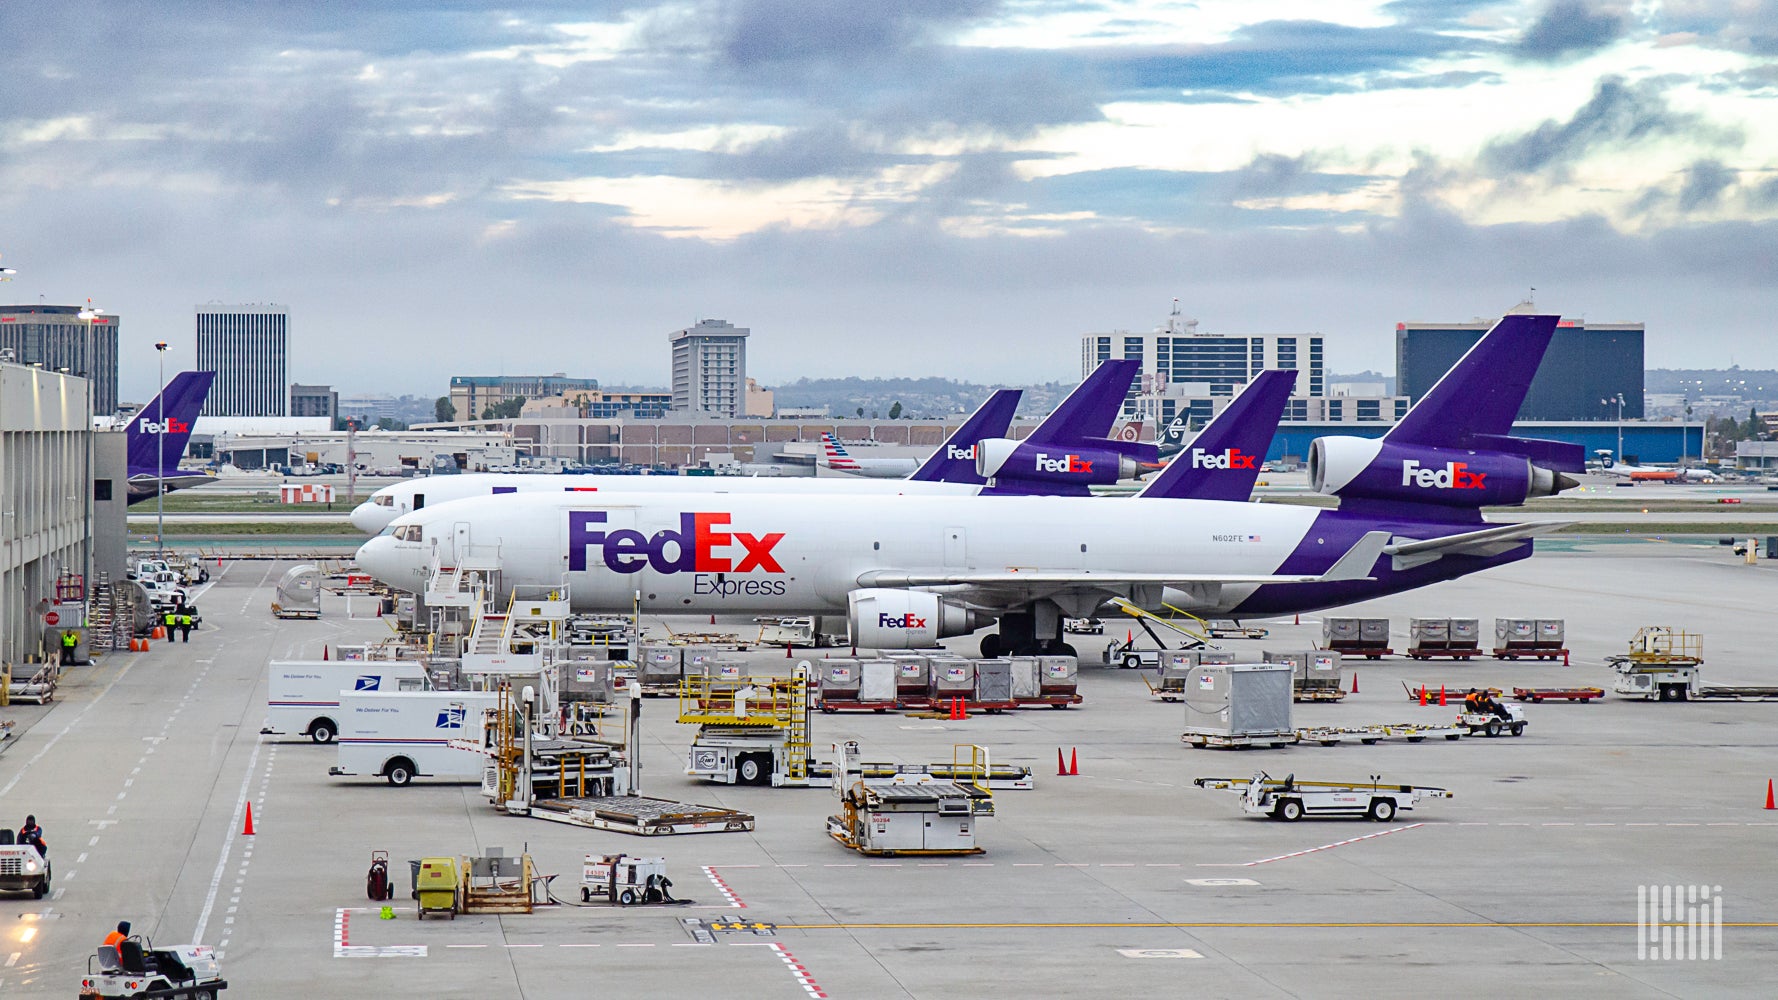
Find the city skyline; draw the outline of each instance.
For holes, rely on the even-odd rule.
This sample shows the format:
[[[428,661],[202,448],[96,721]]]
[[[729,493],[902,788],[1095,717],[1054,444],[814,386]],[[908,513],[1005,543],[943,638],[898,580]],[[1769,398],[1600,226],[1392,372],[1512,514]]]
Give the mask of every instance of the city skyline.
[[[1394,323],[1496,316],[1536,288],[1538,305],[1575,319],[1647,323],[1649,367],[1778,366],[1778,344],[1762,326],[1778,304],[1770,273],[1778,251],[1778,15],[1770,5],[1704,2],[1127,2],[935,0],[809,8],[779,0],[531,6],[509,13],[449,2],[232,9],[174,2],[144,20],[108,3],[0,7],[13,69],[0,83],[2,251],[16,302],[93,303],[128,318],[119,352],[122,397],[152,394],[155,339],[173,342],[168,368],[191,367],[180,336],[195,301],[280,301],[302,318],[290,380],[435,396],[454,371],[580,370],[623,385],[665,382],[657,332],[721,315],[756,330],[748,370],[763,383],[856,372],[1031,383],[1068,376],[1083,334],[1154,328],[1176,296],[1207,333],[1323,335],[1333,367],[1389,369]],[[89,26],[79,48],[64,44],[67,23]]]

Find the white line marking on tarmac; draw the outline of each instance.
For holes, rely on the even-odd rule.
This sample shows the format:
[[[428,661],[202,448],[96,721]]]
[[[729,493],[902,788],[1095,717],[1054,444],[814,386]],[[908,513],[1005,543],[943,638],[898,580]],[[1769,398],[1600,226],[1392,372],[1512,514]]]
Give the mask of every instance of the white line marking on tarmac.
[[[1425,823],[1415,823],[1405,826],[1382,831],[1286,854],[1244,863],[1200,863],[1198,867],[1250,867],[1298,857],[1390,835],[1423,827]]]
[[[82,852],[76,859],[77,863],[83,863],[87,860],[88,856],[88,852]]]
[[[21,952],[15,952],[10,954],[5,963],[5,967],[10,968],[15,966],[22,954]]]
[[[236,806],[205,901],[191,939],[194,943],[201,943],[211,913],[225,873],[234,842],[243,826],[243,815],[246,805],[248,787],[256,769],[262,743],[255,743],[238,797]]]

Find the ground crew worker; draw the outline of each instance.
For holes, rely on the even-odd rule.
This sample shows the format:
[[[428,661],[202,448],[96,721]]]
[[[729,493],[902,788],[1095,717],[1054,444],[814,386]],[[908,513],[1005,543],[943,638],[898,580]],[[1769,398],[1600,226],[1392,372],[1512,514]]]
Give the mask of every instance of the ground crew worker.
[[[174,642],[177,616],[173,610],[168,610],[164,616],[164,623],[167,642]]]
[[[181,634],[182,641],[188,643],[190,634],[195,625],[193,616],[189,612],[189,608],[186,611],[178,615],[178,627]]]
[[[64,666],[75,665],[75,653],[79,640],[78,634],[73,630],[64,630],[61,639],[61,655],[60,664]]]
[[[1485,693],[1481,695],[1480,710],[1485,713],[1491,714],[1504,721],[1511,721],[1511,716],[1503,704],[1492,697],[1492,693]]]
[[[120,921],[117,925],[115,930],[107,934],[102,942],[103,946],[116,947],[128,938],[131,926],[130,921]]]
[[[1482,704],[1482,697],[1477,690],[1472,688],[1468,692],[1464,700],[1464,708],[1467,713],[1475,714],[1483,711]]]
[[[27,816],[24,824],[18,832],[15,843],[35,847],[40,855],[47,857],[47,845],[43,838],[41,827],[37,825],[34,814]]]

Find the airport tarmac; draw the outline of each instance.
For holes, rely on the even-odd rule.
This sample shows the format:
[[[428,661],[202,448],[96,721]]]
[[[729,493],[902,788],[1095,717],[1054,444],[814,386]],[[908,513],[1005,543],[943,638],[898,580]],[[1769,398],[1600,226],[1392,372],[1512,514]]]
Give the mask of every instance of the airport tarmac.
[[[1082,669],[1083,705],[934,722],[893,713],[816,716],[814,745],[856,738],[868,760],[949,761],[953,744],[972,742],[1038,770],[1035,790],[999,792],[976,858],[868,859],[842,849],[822,829],[836,802],[829,791],[696,785],[680,773],[693,728],[674,724],[670,698],[644,702],[644,789],[648,794],[754,811],[756,832],[643,839],[494,814],[474,786],[328,778],[335,752],[298,738],[260,736],[269,658],[319,658],[323,646],[388,634],[379,620],[275,621],[267,610],[282,563],[227,563],[198,598],[206,624],[190,641],[70,670],[51,710],[7,710],[25,729],[0,754],[0,814],[11,824],[34,811],[52,846],[55,893],[0,899],[0,993],[70,996],[101,936],[120,918],[164,945],[197,938],[218,948],[232,996],[575,997],[617,989],[664,997],[1007,997],[1060,996],[1400,997],[1535,991],[1549,996],[1767,996],[1778,953],[1778,811],[1765,811],[1766,780],[1778,776],[1778,703],[1532,704],[1524,737],[1228,752],[1182,746],[1183,707],[1153,701],[1138,671]],[[1535,617],[1565,618],[1574,663],[1357,661],[1359,692],[1338,705],[1296,705],[1298,725],[1445,720],[1455,711],[1411,703],[1401,685],[1611,685],[1602,661],[1643,624],[1678,625],[1705,635],[1706,684],[1778,684],[1770,612],[1778,601],[1778,562],[1747,566],[1720,547],[1564,537],[1527,562],[1337,612],[1392,617],[1399,639],[1418,616]],[[684,908],[551,907],[530,915],[415,921],[404,860],[432,854],[477,854],[489,847],[528,848],[562,899],[574,899],[582,855],[609,852],[664,856]],[[1197,775],[1244,777],[1261,768],[1274,775],[1434,784],[1455,792],[1386,824],[1343,819],[1281,823],[1242,816],[1236,795],[1191,787]],[[1721,959],[1652,960],[1638,956],[1638,886],[1720,886]],[[1319,615],[1272,623],[1267,640],[1222,643],[1256,661],[1260,649],[1304,648],[1319,637]],[[372,849],[396,858],[396,920],[381,920],[362,889]],[[1078,755],[1080,776],[1054,776],[1057,749]],[[753,652],[762,673],[789,665],[781,652]],[[1075,638],[1089,664],[1110,636]],[[713,943],[698,943],[681,922],[704,920]],[[249,801],[257,832],[240,833]]]

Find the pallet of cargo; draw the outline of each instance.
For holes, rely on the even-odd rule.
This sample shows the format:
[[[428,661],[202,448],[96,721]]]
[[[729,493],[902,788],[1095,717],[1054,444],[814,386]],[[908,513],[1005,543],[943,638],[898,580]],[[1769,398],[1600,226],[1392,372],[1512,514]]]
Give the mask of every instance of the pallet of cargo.
[[[1404,740],[1411,743],[1418,743],[1437,736],[1452,741],[1459,739],[1466,731],[1460,728],[1447,726],[1428,726],[1410,723],[1396,724],[1378,724],[1359,727],[1310,727],[1297,730],[1298,742],[1332,746],[1347,740],[1356,740],[1364,745],[1373,745],[1384,740]]]
[[[1182,742],[1195,748],[1242,749],[1260,746],[1265,746],[1276,749],[1299,742],[1299,733],[1293,730],[1268,733],[1249,733],[1234,735],[1195,733],[1184,733],[1181,738]]]
[[[1512,696],[1517,700],[1538,703],[1548,700],[1559,700],[1581,702],[1602,698],[1604,693],[1603,689],[1594,687],[1578,688],[1530,688],[1514,687]]]
[[[1495,659],[1513,660],[1522,659],[1553,660],[1560,659],[1566,661],[1570,652],[1567,648],[1557,648],[1512,646],[1491,649],[1490,654]]]
[[[1292,697],[1294,702],[1336,702],[1342,700],[1348,693],[1336,687],[1324,687],[1322,688],[1314,688],[1294,689]]]
[[[531,804],[530,815],[545,820],[643,836],[752,831],[756,821],[752,814],[730,809],[641,796],[610,796],[537,799]]]

